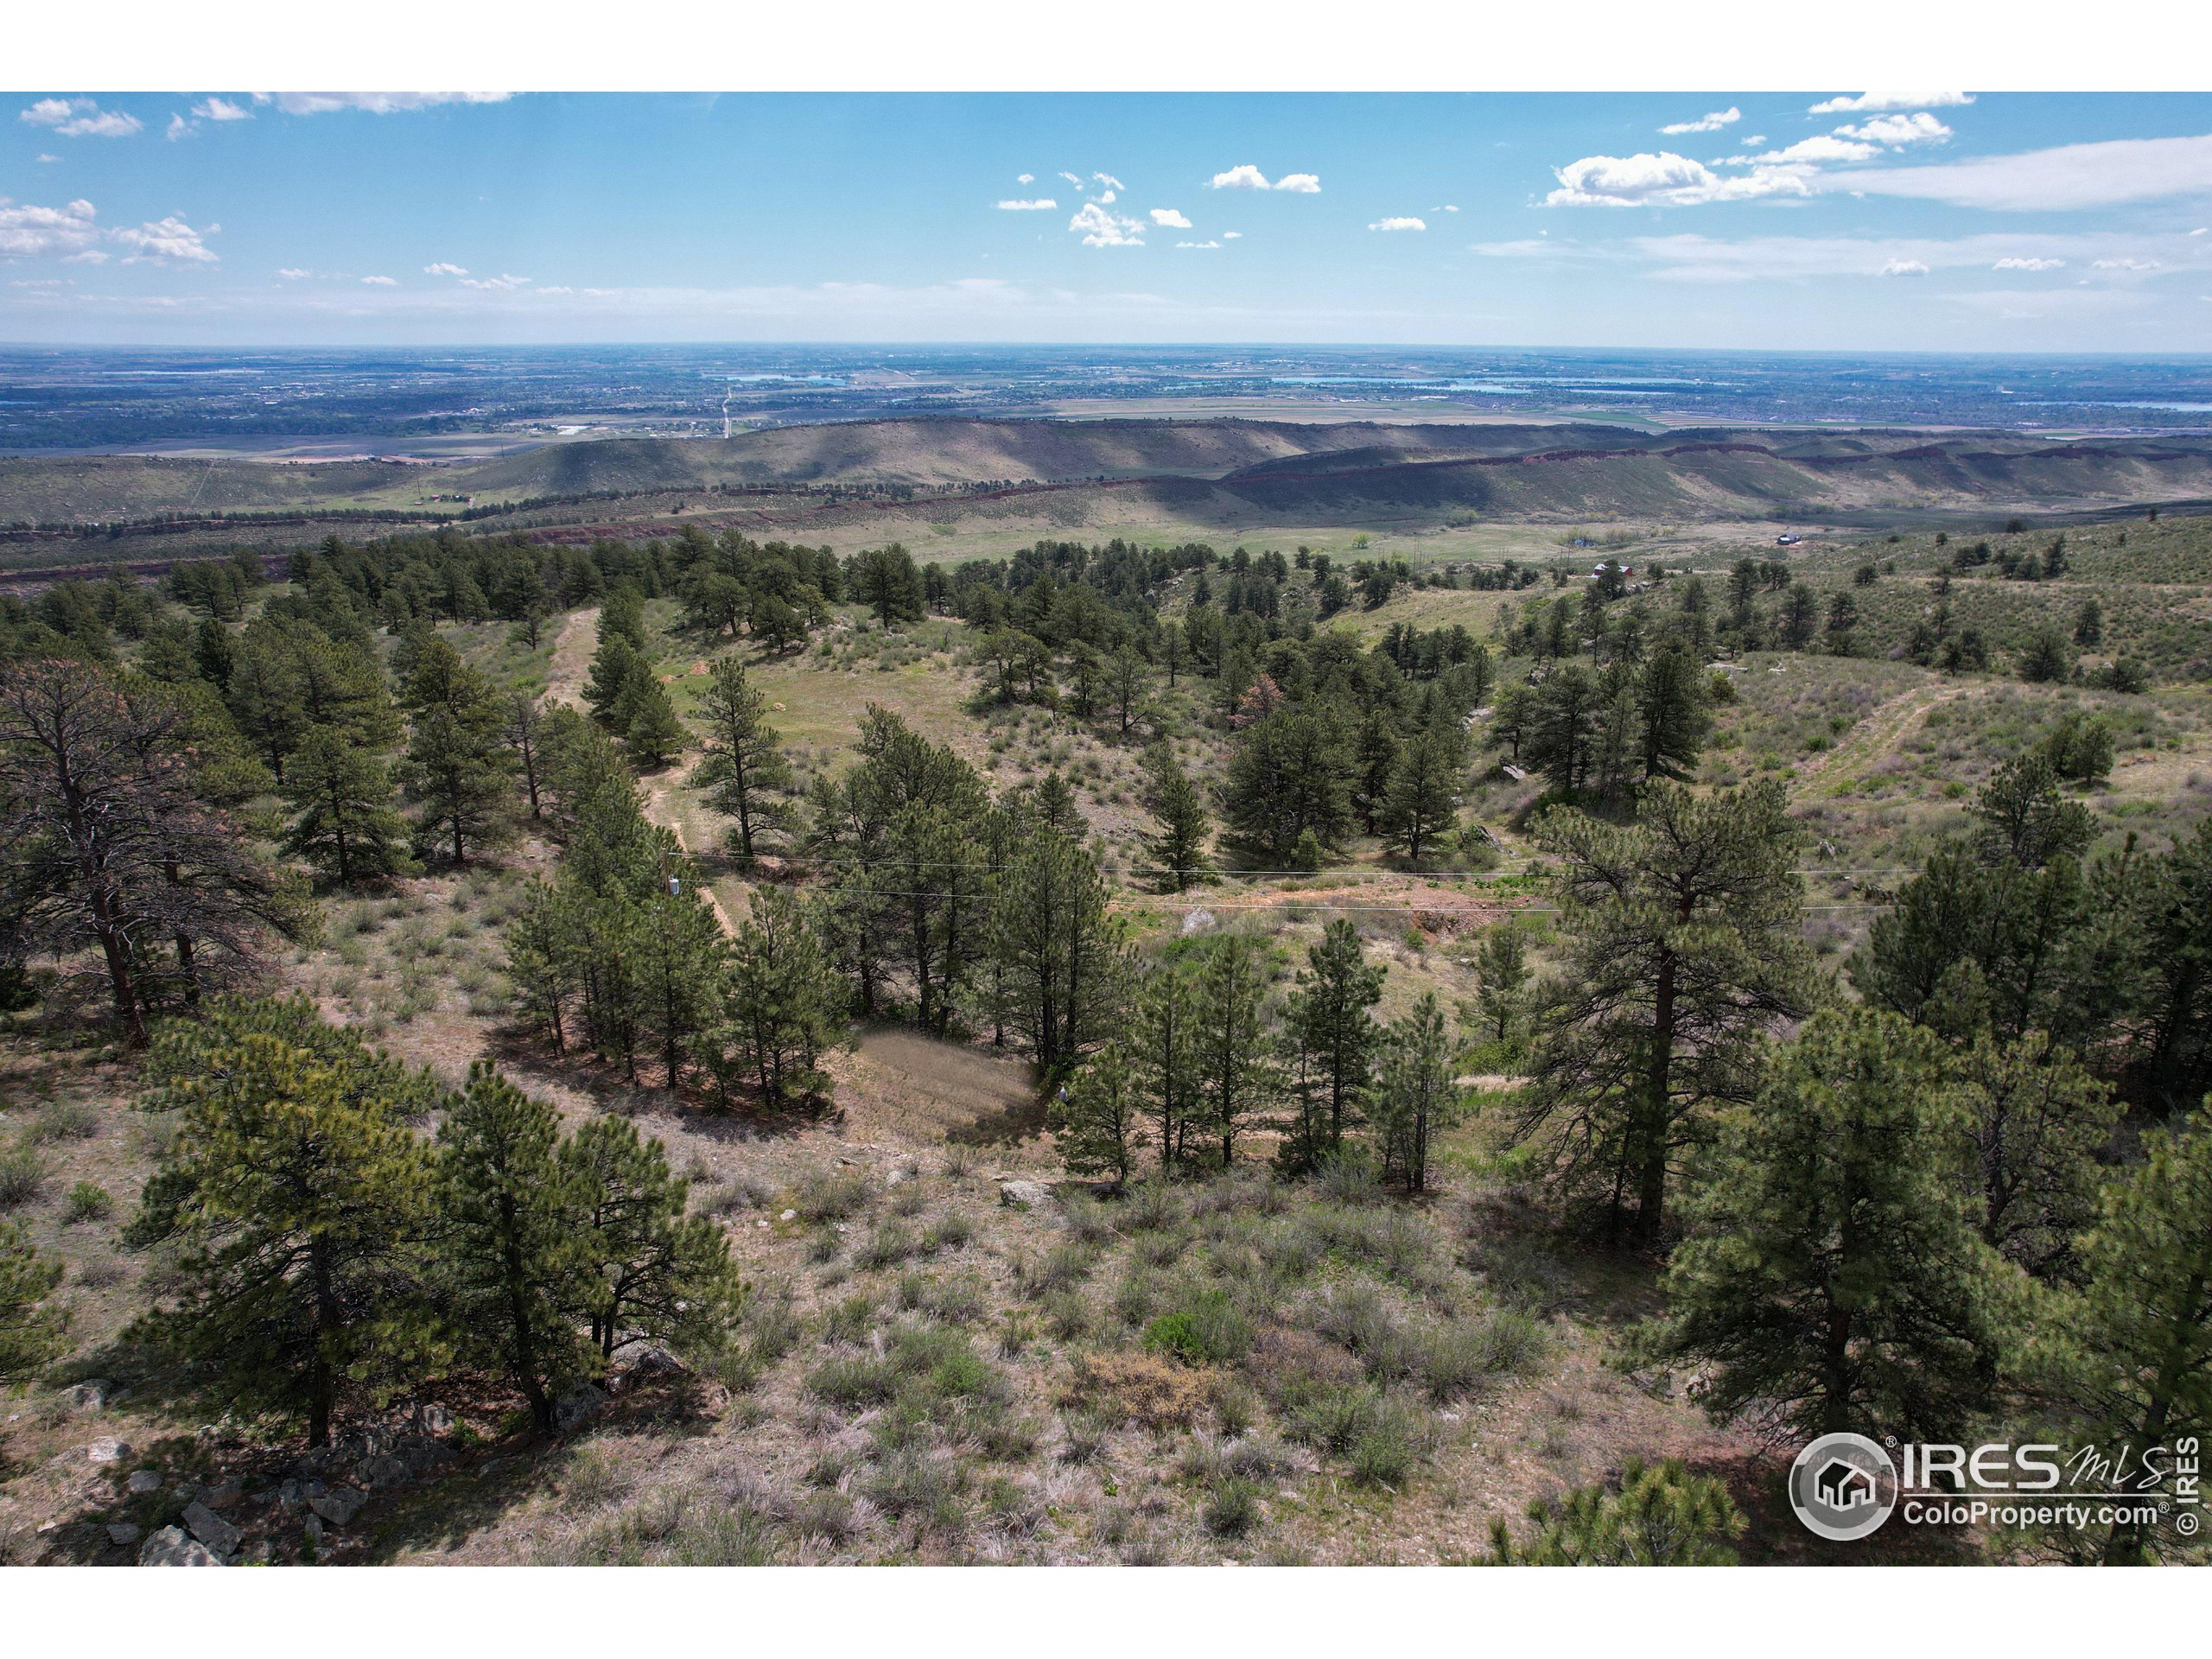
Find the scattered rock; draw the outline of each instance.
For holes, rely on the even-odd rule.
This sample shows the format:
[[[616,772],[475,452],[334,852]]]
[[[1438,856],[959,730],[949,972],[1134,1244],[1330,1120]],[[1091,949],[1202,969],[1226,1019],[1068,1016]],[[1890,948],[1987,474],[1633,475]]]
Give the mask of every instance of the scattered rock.
[[[658,1344],[645,1344],[629,1351],[624,1357],[624,1370],[607,1382],[609,1391],[620,1391],[658,1376],[673,1375],[687,1369],[671,1352]]]
[[[306,1519],[304,1531],[311,1544],[319,1549],[322,1544],[325,1535],[325,1523],[320,1516],[310,1514]]]
[[[556,1431],[564,1435],[571,1433],[593,1414],[606,1402],[607,1396],[601,1389],[588,1383],[579,1386],[561,1398],[555,1405],[555,1421]]]
[[[136,1523],[125,1521],[108,1523],[106,1530],[113,1544],[126,1547],[139,1542],[143,1535],[142,1528]]]
[[[315,1514],[332,1525],[342,1528],[350,1524],[367,1499],[367,1494],[349,1487],[339,1487],[311,1498],[308,1505]]]
[[[162,1528],[148,1536],[141,1548],[137,1563],[143,1567],[219,1567],[225,1564],[214,1554],[177,1526]]]
[[[396,1455],[385,1454],[365,1459],[355,1470],[355,1479],[359,1485],[372,1492],[387,1490],[404,1484],[410,1477],[410,1470],[406,1461]]]
[[[68,1396],[73,1407],[81,1410],[99,1411],[110,1402],[113,1390],[108,1380],[96,1378],[80,1382],[70,1389]]]
[[[220,1511],[229,1510],[238,1503],[242,1494],[241,1482],[233,1476],[212,1484],[201,1485],[198,1494],[199,1501],[211,1510]]]
[[[86,1452],[90,1461],[96,1464],[111,1464],[119,1461],[130,1454],[131,1449],[128,1443],[116,1438],[104,1437],[90,1442]]]
[[[1041,1208],[1051,1196],[1049,1188],[1040,1182],[1024,1179],[1002,1180],[1000,1185],[1000,1196],[1001,1204],[1007,1206],[1025,1208]]]
[[[181,1518],[185,1526],[194,1536],[219,1556],[228,1556],[235,1553],[244,1536],[240,1529],[218,1515],[201,1502],[196,1500],[186,1507]]]
[[[787,1209],[780,1213],[779,1219],[784,1222],[790,1222],[797,1218],[797,1212],[795,1209]]]
[[[420,1432],[435,1436],[450,1432],[454,1425],[452,1415],[445,1408],[423,1403],[416,1408],[414,1416],[416,1426]]]
[[[127,1490],[133,1495],[146,1495],[159,1491],[162,1484],[162,1477],[158,1471],[149,1469],[142,1469],[133,1472],[128,1478]]]
[[[884,1179],[884,1184],[887,1188],[895,1187],[905,1183],[910,1177],[909,1173],[902,1168],[894,1168],[888,1172]]]
[[[1182,920],[1181,930],[1184,936],[1188,937],[1202,933],[1215,926],[1216,918],[1211,912],[1200,906],[1187,912]]]

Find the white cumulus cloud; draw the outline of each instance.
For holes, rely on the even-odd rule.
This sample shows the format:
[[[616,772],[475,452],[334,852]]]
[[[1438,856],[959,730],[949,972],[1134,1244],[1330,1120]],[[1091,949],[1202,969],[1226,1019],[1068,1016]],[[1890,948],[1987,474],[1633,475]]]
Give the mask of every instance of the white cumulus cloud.
[[[2102,270],[2120,270],[2135,272],[2154,271],[2164,268],[2160,262],[2132,257],[2099,258],[2093,262],[2093,268]]]
[[[2012,270],[2032,271],[2040,271],[2063,268],[2067,263],[2063,258],[2033,257],[2005,257],[1996,260],[1992,266],[1992,270]]]
[[[1806,165],[1865,161],[1880,153],[1877,145],[1829,135],[1816,135],[1781,149],[1738,161],[1767,164]]]
[[[124,263],[217,264],[219,256],[205,244],[204,237],[219,232],[219,225],[210,225],[204,230],[195,229],[178,215],[171,214],[158,220],[111,229],[107,233],[108,238],[131,250],[124,257]]]
[[[1174,245],[1176,248],[1185,250],[1217,250],[1224,245],[1217,239],[1211,239],[1204,241],[1181,241]]]
[[[1152,208],[1149,213],[1154,225],[1160,227],[1186,230],[1192,228],[1192,221],[1179,210],[1172,208]]]
[[[253,119],[251,111],[244,105],[226,100],[218,96],[211,96],[191,108],[191,114],[198,118],[219,124]]]
[[[501,292],[512,292],[531,284],[532,278],[509,274],[480,279],[461,278],[461,286],[476,289]]]
[[[1084,245],[1096,247],[1141,246],[1144,226],[1140,221],[1113,213],[1098,202],[1087,203],[1073,215],[1069,223],[1070,232],[1080,232]]]
[[[469,275],[467,269],[451,262],[437,262],[423,267],[424,274],[437,276],[466,277]]]
[[[1032,199],[1001,199],[995,205],[999,210],[1014,212],[1040,211],[1055,209],[1058,203],[1052,198]]]
[[[278,269],[276,273],[280,279],[293,281],[306,279],[313,275],[312,271],[305,268],[289,267]]]
[[[1298,194],[1319,194],[1321,187],[1318,175],[1311,173],[1293,173],[1285,175],[1271,182],[1257,167],[1248,162],[1213,175],[1209,187],[1218,190],[1226,188],[1285,191]]]
[[[1620,156],[1598,156],[1585,157],[1554,170],[1560,187],[1547,195],[1546,205],[1623,207],[1700,205],[1707,202],[1810,194],[1811,168],[1796,164],[1756,166],[1748,175],[1724,177],[1700,162],[1670,152]]]
[[[1810,106],[1809,113],[1819,114],[1921,109],[1963,105],[1974,103],[1974,95],[1960,92],[1904,93],[1867,92],[1853,96],[1838,96]]]
[[[1026,172],[1018,175],[1017,180],[1018,184],[1026,186],[1034,181],[1034,175]]]
[[[378,275],[370,275],[359,279],[363,285],[393,287],[398,286],[396,279],[388,276]]]
[[[1878,274],[1884,276],[1924,276],[1930,274],[1930,267],[1919,259],[1892,258],[1882,266]]]
[[[1368,229],[1376,232],[1423,232],[1427,228],[1424,220],[1419,217],[1407,216],[1391,216],[1369,223]]]
[[[1910,114],[1882,115],[1856,125],[1846,124],[1836,129],[1837,134],[1868,143],[1891,147],[1948,140],[1954,130],[1933,115],[1922,111]]]
[[[79,252],[91,248],[99,235],[94,206],[80,198],[58,208],[18,204],[0,197],[0,257],[23,257]]]
[[[1742,118],[1740,110],[1733,105],[1724,111],[1711,112],[1699,119],[1672,124],[1662,127],[1659,130],[1663,135],[1675,136],[1690,133],[1713,131],[1735,123]]]
[[[100,110],[94,100],[87,98],[67,99],[50,98],[36,101],[19,112],[19,120],[33,125],[48,128],[64,137],[128,137],[141,130],[143,124],[137,118],[123,111]]]

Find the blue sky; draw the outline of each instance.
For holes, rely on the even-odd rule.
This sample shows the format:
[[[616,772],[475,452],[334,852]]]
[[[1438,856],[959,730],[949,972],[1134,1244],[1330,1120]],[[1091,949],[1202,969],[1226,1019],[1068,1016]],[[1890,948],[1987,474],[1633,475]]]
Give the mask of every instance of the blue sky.
[[[19,94],[0,124],[0,341],[205,345],[413,344],[645,340],[1224,341],[2176,353],[2212,350],[2212,99],[2202,95],[1883,94],[1814,90],[1790,94],[1222,95]]]

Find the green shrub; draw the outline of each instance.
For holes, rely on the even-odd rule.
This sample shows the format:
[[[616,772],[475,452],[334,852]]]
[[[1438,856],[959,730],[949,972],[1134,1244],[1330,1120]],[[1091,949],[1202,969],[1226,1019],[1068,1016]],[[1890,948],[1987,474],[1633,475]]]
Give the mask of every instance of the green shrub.
[[[1180,1306],[1156,1318],[1145,1326],[1141,1341],[1147,1351],[1176,1357],[1188,1363],[1234,1363],[1249,1351],[1255,1338],[1254,1326],[1224,1291],[1208,1288],[1190,1296]]]
[[[43,1141],[89,1139],[98,1133],[100,1117],[96,1109],[88,1102],[74,1099],[55,1099],[41,1107],[28,1132],[34,1141]]]
[[[114,1210],[113,1199],[105,1189],[90,1181],[79,1181],[70,1189],[64,1204],[64,1217],[66,1222],[72,1224],[105,1219]]]
[[[46,1169],[32,1147],[23,1144],[0,1154],[0,1211],[19,1207],[35,1197],[43,1185]]]
[[[1261,1519],[1261,1489],[1253,1481],[1234,1478],[1221,1481],[1210,1491],[1202,1515],[1207,1530],[1218,1537],[1242,1538],[1258,1528]]]

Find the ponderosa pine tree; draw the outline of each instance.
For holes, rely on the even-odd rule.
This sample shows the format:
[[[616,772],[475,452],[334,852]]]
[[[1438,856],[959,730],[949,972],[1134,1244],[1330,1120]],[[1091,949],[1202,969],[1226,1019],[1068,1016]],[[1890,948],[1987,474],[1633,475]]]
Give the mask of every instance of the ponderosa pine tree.
[[[1329,709],[1294,705],[1281,708],[1254,722],[1241,734],[1230,761],[1224,794],[1224,819],[1237,836],[1280,864],[1304,835],[1309,830],[1324,847],[1340,842],[1351,823],[1352,755],[1340,722]]]
[[[1509,916],[1486,927],[1477,947],[1478,1001],[1491,1041],[1504,1045],[1524,1014],[1526,988],[1532,976],[1526,959],[1527,929],[1518,918]]]
[[[1985,1243],[2038,1280],[2069,1279],[2078,1268],[2075,1245],[2094,1214],[2102,1154],[2120,1115],[2109,1089],[2041,1031],[2006,1043],[1984,1029],[1974,1041],[1948,1056],[1945,1072],[1960,1101],[1958,1165],[1961,1179],[1976,1196],[1975,1222]]]
[[[1382,1154],[1382,1174],[1415,1194],[1425,1191],[1434,1135],[1452,1127],[1458,1118],[1459,1096],[1452,1077],[1450,1034],[1436,995],[1427,990],[1405,1016],[1387,1027],[1379,1046],[1380,1061],[1373,1093],[1372,1119]]]
[[[0,843],[10,850],[0,873],[0,896],[19,944],[53,953],[72,972],[88,953],[97,953],[118,1019],[130,1041],[143,1042],[148,1014],[173,999],[189,1001],[205,989],[249,980],[260,969],[270,934],[293,927],[297,908],[257,849],[241,819],[222,804],[241,793],[222,757],[237,747],[192,687],[171,687],[72,660],[22,662],[0,673]],[[265,782],[266,775],[240,755],[246,769]]]
[[[597,1357],[582,1341],[572,1311],[586,1294],[581,1277],[585,1263],[575,1228],[578,1204],[556,1154],[560,1139],[558,1116],[478,1061],[463,1091],[448,1107],[439,1127],[435,1166],[439,1287],[457,1351],[512,1382],[522,1394],[540,1431],[553,1429],[555,1402],[569,1384],[596,1370]]]
[[[1192,1035],[1196,1087],[1192,1102],[1193,1129],[1218,1139],[1220,1167],[1234,1166],[1237,1135],[1280,1096],[1280,1077],[1268,1042],[1268,975],[1259,947],[1245,935],[1222,934],[1209,942],[1192,978]]]
[[[303,1416],[309,1446],[327,1446],[341,1394],[356,1388],[373,1400],[417,1374],[437,1346],[425,1285],[430,1171],[423,1144],[407,1128],[439,1092],[296,1002],[212,1004],[207,1019],[166,1026],[151,1050],[149,1108],[175,1112],[175,1132],[125,1236],[136,1248],[166,1243],[176,1254],[179,1287],[174,1300],[142,1318],[133,1335],[194,1363],[207,1382],[239,1404]]]
[[[1025,836],[995,886],[988,921],[991,955],[1003,972],[1007,1000],[1007,1024],[1019,1035],[1048,1078],[1074,1063],[1104,1038],[1103,1014],[1118,993],[1122,963],[1107,908],[1105,882],[1094,854],[1073,838],[1042,823]]]
[[[847,580],[853,598],[874,611],[879,626],[888,628],[898,623],[918,621],[925,613],[921,578],[910,554],[895,542],[881,549],[865,550],[855,556]]]
[[[2177,1495],[2176,1460],[2171,1454],[2145,1462],[2146,1452],[2212,1435],[2212,1100],[2206,1101],[2176,1133],[2154,1131],[2145,1138],[2143,1161],[2107,1185],[2096,1223],[2082,1243],[2085,1286],[2078,1294],[2063,1294],[2039,1345],[2042,1378],[2067,1415],[2062,1427],[2069,1445],[2094,1447],[2115,1466],[2159,1476],[2150,1489],[2130,1486],[2129,1496],[2171,1503]],[[2145,1527],[2131,1515],[2111,1527],[2096,1555],[2108,1565],[2133,1565],[2157,1559],[2172,1548],[2174,1532]]]
[[[571,1235],[582,1258],[580,1312],[603,1363],[632,1343],[652,1340],[683,1350],[710,1346],[725,1333],[737,1312],[742,1287],[722,1230],[709,1217],[686,1215],[689,1181],[671,1169],[663,1143],[642,1138],[632,1123],[617,1116],[591,1118],[562,1142],[557,1162],[571,1209]]]
[[[1685,779],[1693,772],[1713,721],[1701,667],[1696,657],[1679,645],[1656,651],[1643,664],[1638,677],[1636,695],[1640,767],[1643,782],[1660,778]]]
[[[735,821],[731,837],[740,860],[749,865],[756,855],[756,835],[782,828],[784,814],[780,804],[769,797],[787,785],[791,773],[781,751],[778,734],[766,721],[766,696],[747,680],[743,665],[733,656],[716,660],[700,702],[706,755],[693,775],[693,785],[707,791],[709,805]]]
[[[614,722],[642,768],[652,772],[666,767],[681,752],[690,735],[676,710],[668,689],[649,668],[643,668],[631,677],[617,702]]]
[[[1425,729],[1415,734],[1404,747],[1393,769],[1381,817],[1382,827],[1391,841],[1403,846],[1407,858],[1415,862],[1457,826],[1456,795],[1463,764],[1463,748],[1455,734]]]
[[[1094,1054],[1080,1072],[1055,1096],[1047,1117],[1064,1166],[1073,1174],[1109,1177],[1116,1182],[1126,1182],[1140,1147],[1142,1121],[1141,1101],[1135,1071],[1120,1042],[1109,1041]]]
[[[1159,832],[1146,843],[1165,886],[1179,893],[1201,877],[1206,867],[1205,845],[1211,832],[1211,821],[1201,796],[1164,740],[1152,746],[1145,758],[1147,783],[1147,805],[1160,823]]]
[[[1193,970],[1185,963],[1160,962],[1140,973],[1131,1001],[1128,1046],[1129,1061],[1143,1111],[1150,1122],[1162,1175],[1171,1175],[1193,1156],[1192,1135],[1198,1119],[1199,1096],[1198,1022],[1194,1013]]]
[[[281,790],[294,815],[280,845],[288,855],[306,859],[313,868],[343,887],[391,875],[404,867],[407,826],[394,805],[395,788],[384,760],[334,728],[320,726],[309,729],[294,753]]]
[[[623,717],[623,701],[633,683],[642,677],[650,677],[651,669],[639,650],[624,634],[607,632],[603,627],[582,693],[586,704],[601,724],[620,735],[627,736]]]
[[[724,988],[722,1052],[736,1063],[728,1071],[751,1074],[766,1104],[778,1110],[797,1101],[810,1107],[827,1098],[830,1081],[817,1065],[823,1054],[842,1039],[843,1025],[830,957],[804,906],[785,887],[765,884],[755,890],[750,912],[732,944]]]
[[[1632,1456],[1623,1465],[1618,1492],[1598,1484],[1575,1489],[1552,1505],[1538,1500],[1529,1509],[1529,1527],[1517,1541],[1503,1518],[1491,1522],[1491,1552],[1481,1565],[1540,1567],[1556,1566],[1694,1567],[1736,1565],[1738,1557],[1733,1543],[1749,1526],[1719,1478],[1693,1475],[1678,1459],[1651,1465]]]
[[[1372,1012],[1382,992],[1384,969],[1366,960],[1357,930],[1350,920],[1339,917],[1326,924],[1320,939],[1307,948],[1307,962],[1285,1005],[1286,1026],[1298,1049],[1297,1118],[1283,1143],[1280,1160],[1292,1173],[1306,1173],[1341,1154],[1345,1134],[1361,1123],[1372,1079],[1374,1057],[1383,1033]]]
[[[435,637],[425,645],[406,693],[411,734],[401,772],[404,791],[422,811],[416,832],[417,851],[444,844],[456,864],[466,863],[468,849],[496,840],[506,831],[513,798],[511,759],[503,739],[504,714],[498,696],[486,676],[463,662],[448,642]]]
[[[505,704],[505,738],[514,753],[516,763],[526,792],[531,817],[537,820],[543,814],[541,787],[543,770],[542,746],[546,717],[534,694],[518,690],[510,695]]]
[[[1571,809],[1554,809],[1538,821],[1537,841],[1560,861],[1553,881],[1567,946],[1560,972],[1542,988],[1527,1085],[1512,1128],[1516,1140],[1535,1141],[1563,1192],[1605,1205],[1612,1229],[1630,1219],[1639,1243],[1660,1240],[1669,1182],[1682,1155],[1707,1137],[1717,1104],[1749,1099],[1758,1086],[1759,1039],[1809,1009],[1814,996],[1808,951],[1797,935],[1799,884],[1789,862],[1796,837],[1779,786],[1768,782],[1703,797],[1662,780],[1648,790],[1634,825],[1613,825]]]
[[[1732,1116],[1692,1192],[1688,1226],[1664,1280],[1670,1311],[1649,1334],[1655,1352],[1669,1363],[1704,1369],[1698,1399],[1717,1420],[1757,1408],[1767,1430],[1806,1437],[1846,1430],[1908,1439],[1956,1440],[1985,1403],[2017,1274],[1979,1239],[1969,1191],[1955,1178],[1958,1103],[1942,1082],[1942,1049],[1932,1034],[1883,1012],[1859,1006],[1824,1011],[1775,1056],[1753,1109]]]

